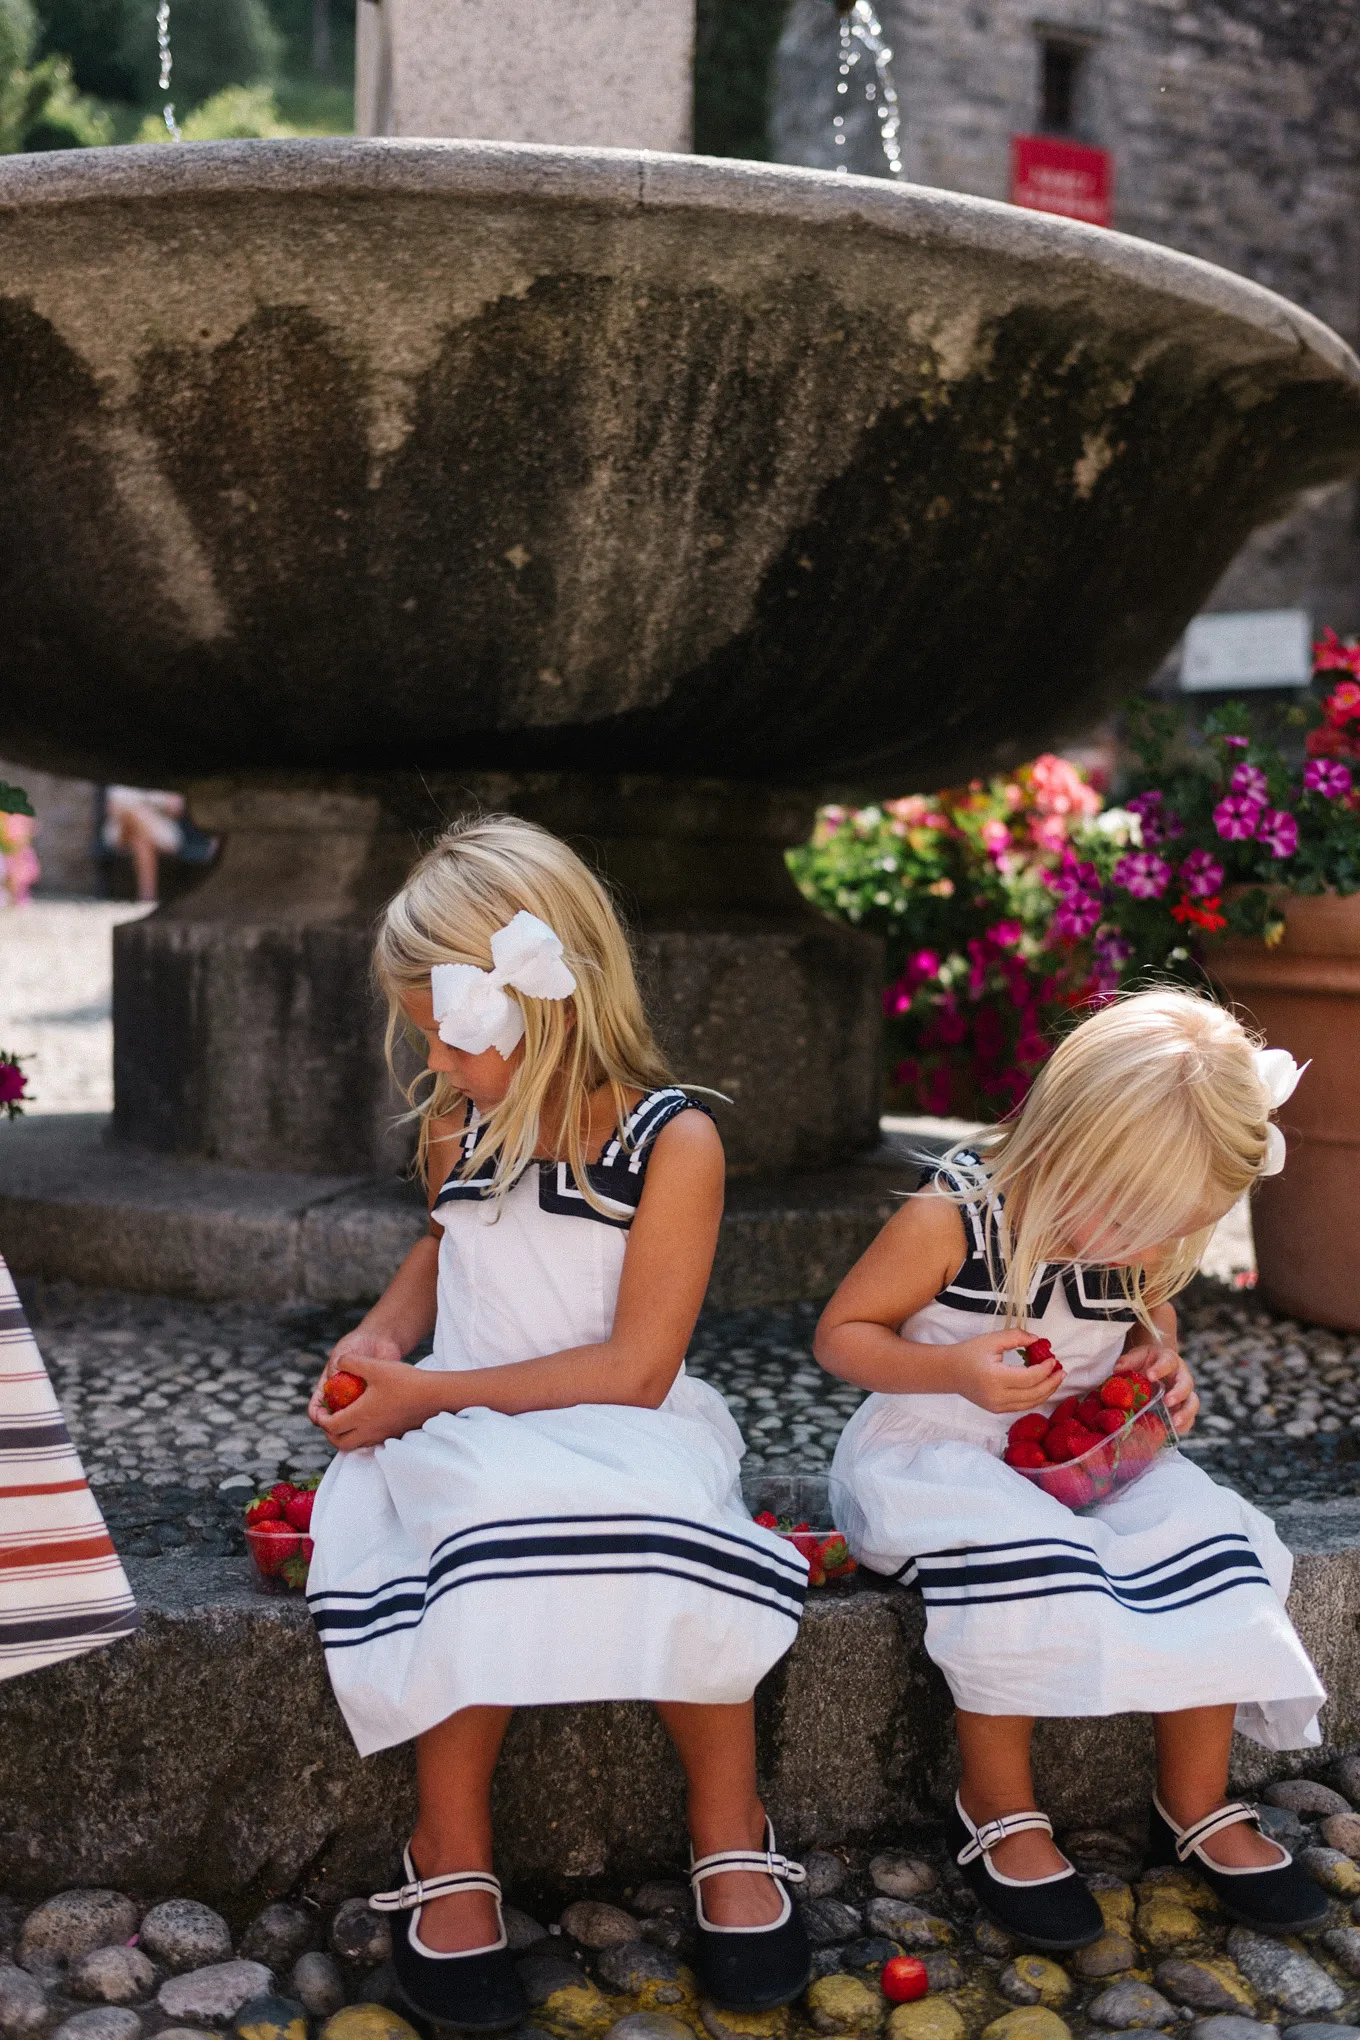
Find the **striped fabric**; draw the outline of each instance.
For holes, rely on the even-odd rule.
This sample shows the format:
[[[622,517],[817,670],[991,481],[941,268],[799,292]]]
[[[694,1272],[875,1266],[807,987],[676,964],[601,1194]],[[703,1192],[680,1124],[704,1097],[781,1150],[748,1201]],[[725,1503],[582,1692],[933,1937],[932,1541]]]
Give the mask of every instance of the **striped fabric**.
[[[0,1258],[0,1678],[8,1678],[106,1644],[130,1633],[139,1621],[128,1583],[70,1440],[56,1398],[5,1263]]]

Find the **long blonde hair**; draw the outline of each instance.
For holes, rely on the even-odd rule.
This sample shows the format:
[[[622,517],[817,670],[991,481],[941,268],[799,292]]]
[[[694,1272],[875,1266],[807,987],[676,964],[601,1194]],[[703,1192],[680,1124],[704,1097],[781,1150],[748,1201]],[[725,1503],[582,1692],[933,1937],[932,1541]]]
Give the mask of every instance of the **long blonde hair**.
[[[987,1198],[996,1216],[1001,1266],[992,1271],[1011,1323],[1023,1323],[1034,1280],[1045,1262],[1136,1257],[1120,1270],[1126,1298],[1146,1325],[1149,1312],[1185,1286],[1198,1267],[1216,1220],[1255,1182],[1266,1156],[1269,1097],[1252,1061],[1255,1044],[1238,1020],[1208,997],[1165,986],[1130,994],[1086,1017],[1055,1049],[1016,1116],[983,1140],[959,1145],[983,1150]],[[1095,1217],[1101,1221],[1103,1254],[1075,1255],[1070,1248],[1079,1226]]]
[[[506,1096],[480,1127],[476,1156],[463,1166],[465,1175],[494,1157],[493,1196],[503,1195],[534,1155],[540,1136],[540,1116],[551,1087],[561,1079],[560,1106],[568,1160],[588,1202],[603,1208],[587,1177],[584,1143],[591,1094],[608,1084],[620,1127],[628,1115],[627,1091],[647,1091],[668,1082],[670,1073],[645,1017],[626,936],[604,887],[569,846],[532,822],[496,813],[463,821],[446,832],[421,859],[383,912],[374,952],[374,972],[388,1003],[387,1056],[391,1068],[398,1036],[410,1030],[401,997],[428,990],[434,964],[459,963],[491,968],[490,938],[523,909],[547,923],[560,939],[577,988],[566,1000],[537,999],[507,988],[524,1013],[524,1055]],[[455,1110],[465,1097],[447,1075],[424,1070],[404,1090],[418,1124],[417,1167],[423,1181],[430,1179],[431,1121]]]

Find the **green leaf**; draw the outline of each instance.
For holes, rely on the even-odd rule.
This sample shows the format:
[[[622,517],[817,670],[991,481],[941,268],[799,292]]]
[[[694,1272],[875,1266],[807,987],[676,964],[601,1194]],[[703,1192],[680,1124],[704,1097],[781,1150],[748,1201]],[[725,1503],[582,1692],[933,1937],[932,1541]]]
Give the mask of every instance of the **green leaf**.
[[[23,790],[0,781],[0,813],[13,813],[30,817],[34,817],[34,810],[26,794]]]

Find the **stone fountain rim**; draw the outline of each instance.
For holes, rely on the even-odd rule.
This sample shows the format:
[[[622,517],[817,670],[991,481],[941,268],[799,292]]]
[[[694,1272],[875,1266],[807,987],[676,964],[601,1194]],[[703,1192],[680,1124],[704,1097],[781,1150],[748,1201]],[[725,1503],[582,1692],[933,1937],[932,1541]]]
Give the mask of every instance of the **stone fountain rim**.
[[[415,196],[536,197],[551,203],[734,214],[817,228],[853,225],[899,240],[958,246],[1028,264],[1073,264],[1246,325],[1270,340],[1309,355],[1360,390],[1360,358],[1332,328],[1282,295],[1213,263],[1135,236],[965,193],[792,166],[648,151],[453,139],[303,137],[154,146],[125,145],[0,158],[0,218],[36,208],[253,193],[269,196],[399,193]]]

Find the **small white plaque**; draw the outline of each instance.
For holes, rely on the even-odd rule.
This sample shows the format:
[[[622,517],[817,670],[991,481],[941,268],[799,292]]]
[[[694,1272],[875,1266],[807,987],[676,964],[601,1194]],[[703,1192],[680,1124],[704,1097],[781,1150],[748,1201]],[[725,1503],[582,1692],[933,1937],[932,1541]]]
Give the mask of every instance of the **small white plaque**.
[[[1201,614],[1191,621],[1184,640],[1180,673],[1182,692],[1223,691],[1241,688],[1298,687],[1307,685],[1312,676],[1311,619],[1307,611],[1291,609]]]

